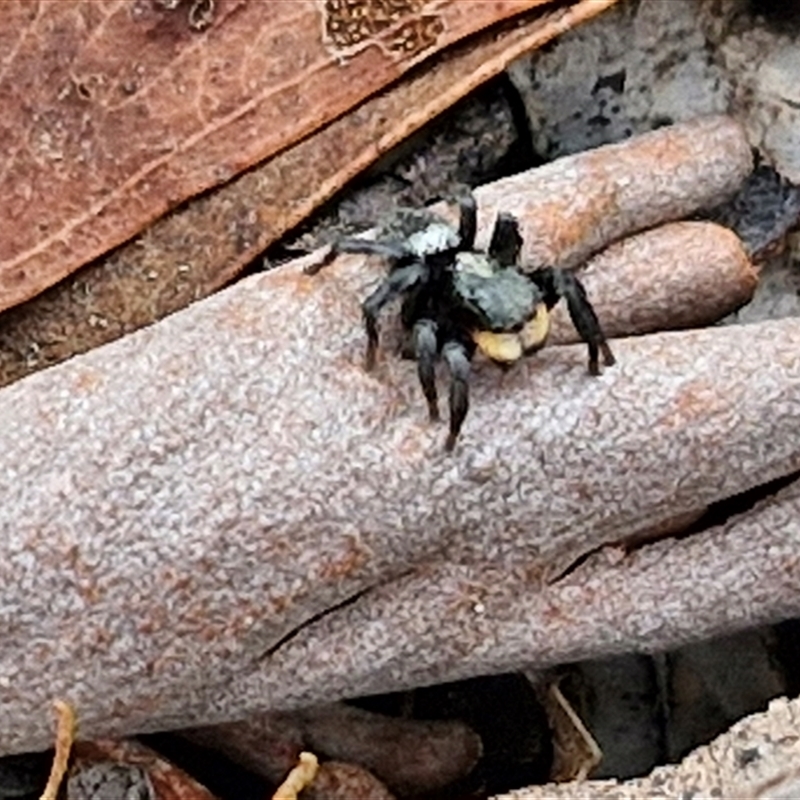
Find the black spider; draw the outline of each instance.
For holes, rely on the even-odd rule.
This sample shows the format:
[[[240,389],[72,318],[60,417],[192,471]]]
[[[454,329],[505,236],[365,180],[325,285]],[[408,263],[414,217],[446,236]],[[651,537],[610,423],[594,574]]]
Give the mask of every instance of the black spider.
[[[470,363],[477,348],[497,364],[505,367],[542,348],[547,341],[550,311],[562,297],[566,300],[573,324],[589,349],[589,374],[600,375],[599,358],[601,353],[606,367],[616,363],[582,284],[573,274],[549,266],[525,273],[518,264],[522,241],[517,220],[509,213],[499,212],[487,252],[475,251],[476,201],[470,196],[459,201],[461,215],[457,231],[432,212],[408,209],[400,211],[391,224],[384,226],[377,241],[355,238],[337,241],[322,260],[306,270],[312,275],[341,253],[361,253],[383,257],[389,264],[389,275],[361,305],[367,335],[366,370],[373,369],[379,340],[378,315],[388,302],[402,296],[401,321],[409,336],[408,354],[418,362],[418,374],[432,422],[440,419],[434,369],[437,358],[444,359],[451,376],[449,396],[450,421],[445,450],[452,451],[468,410],[468,383]]]

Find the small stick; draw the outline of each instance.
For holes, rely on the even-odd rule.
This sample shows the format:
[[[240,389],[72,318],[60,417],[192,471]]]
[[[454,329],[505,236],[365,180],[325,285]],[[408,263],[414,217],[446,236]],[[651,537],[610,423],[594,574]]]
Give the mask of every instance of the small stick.
[[[303,751],[299,755],[298,764],[291,770],[284,781],[278,788],[272,797],[272,800],[297,800],[299,794],[312,783],[317,774],[319,767],[318,758],[312,753]]]
[[[55,700],[53,704],[57,715],[57,727],[54,759],[46,786],[39,800],[56,800],[59,788],[68,769],[68,765],[76,730],[76,719],[74,711],[69,704],[61,700]]]

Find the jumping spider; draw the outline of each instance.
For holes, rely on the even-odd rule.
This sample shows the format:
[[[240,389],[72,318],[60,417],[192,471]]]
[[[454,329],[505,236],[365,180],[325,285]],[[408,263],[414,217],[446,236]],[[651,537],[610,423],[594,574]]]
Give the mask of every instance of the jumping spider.
[[[497,216],[488,251],[475,251],[476,205],[472,196],[459,199],[460,217],[458,231],[432,212],[403,208],[393,222],[383,227],[377,240],[350,238],[337,241],[323,259],[305,270],[313,275],[340,253],[359,253],[383,257],[389,264],[389,275],[361,305],[367,335],[366,370],[373,370],[379,341],[377,316],[390,301],[402,296],[401,320],[408,337],[406,354],[417,361],[419,378],[432,422],[440,420],[434,368],[438,356],[443,358],[450,372],[449,410],[450,418],[445,450],[452,451],[468,410],[468,382],[471,362],[476,349],[504,368],[544,347],[549,331],[549,311],[564,297],[574,326],[589,349],[589,374],[600,375],[599,354],[607,367],[616,362],[581,282],[572,274],[550,266],[523,273],[519,261],[522,239],[516,218],[502,211]]]

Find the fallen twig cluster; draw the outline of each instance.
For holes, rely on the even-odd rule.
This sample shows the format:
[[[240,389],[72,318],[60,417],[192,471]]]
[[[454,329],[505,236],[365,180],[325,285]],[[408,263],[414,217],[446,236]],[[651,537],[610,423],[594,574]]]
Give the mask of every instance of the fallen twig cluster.
[[[50,725],[42,709],[54,694],[70,700],[88,737],[227,722],[265,710],[286,709],[527,664],[540,665],[632,648],[657,648],[798,611],[793,488],[723,528],[643,547],[611,564],[605,556],[618,544],[662,533],[709,504],[800,469],[800,323],[790,320],[746,327],[663,333],[615,341],[618,364],[598,378],[587,377],[583,347],[551,347],[506,374],[476,360],[471,414],[454,455],[443,454],[441,430],[428,424],[411,364],[385,352],[376,373],[364,373],[359,302],[381,272],[362,258],[344,257],[314,278],[297,263],[254,277],[136,334],[0,391],[4,538],[0,539],[0,706],[0,754],[48,746]],[[682,216],[733,191],[751,164],[741,129],[723,117],[676,127],[570,159],[478,192],[482,236],[498,206],[520,214],[530,262],[547,257],[570,265],[633,231]],[[685,222],[641,234],[598,255],[585,272],[600,311],[619,335],[704,324],[748,299],[754,276],[735,238],[718,228]],[[669,290],[642,291],[637,262]],[[659,179],[635,189],[645,163]]]

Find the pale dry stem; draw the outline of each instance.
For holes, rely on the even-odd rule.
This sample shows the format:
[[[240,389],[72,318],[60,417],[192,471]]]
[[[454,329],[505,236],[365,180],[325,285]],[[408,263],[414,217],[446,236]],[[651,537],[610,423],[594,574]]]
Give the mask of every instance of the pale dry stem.
[[[58,699],[53,702],[57,717],[57,727],[54,759],[49,778],[40,800],[56,800],[60,786],[68,769],[68,764],[76,731],[76,719],[74,711],[70,705],[62,700]]]
[[[278,788],[272,797],[272,800],[297,800],[299,794],[312,783],[317,774],[319,767],[318,759],[312,752],[300,752],[298,763],[289,773],[284,781]]]

